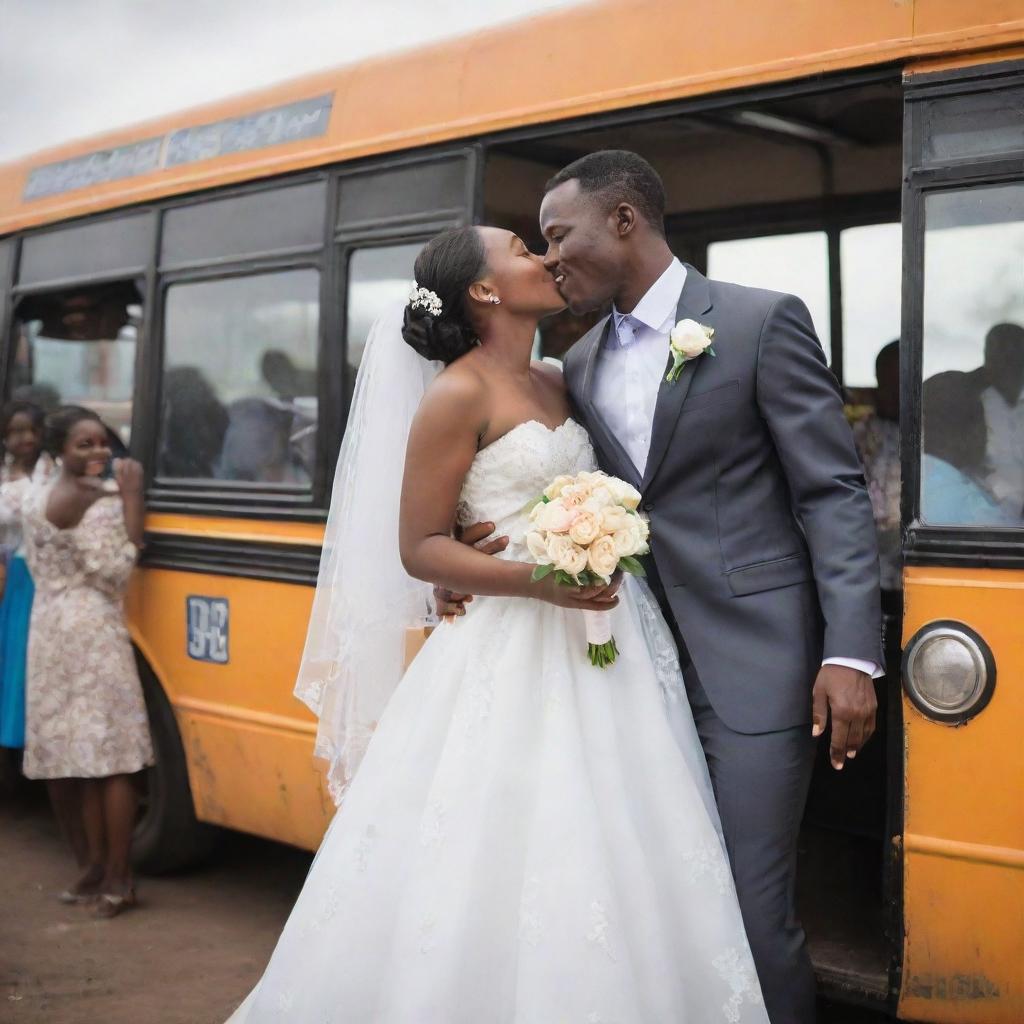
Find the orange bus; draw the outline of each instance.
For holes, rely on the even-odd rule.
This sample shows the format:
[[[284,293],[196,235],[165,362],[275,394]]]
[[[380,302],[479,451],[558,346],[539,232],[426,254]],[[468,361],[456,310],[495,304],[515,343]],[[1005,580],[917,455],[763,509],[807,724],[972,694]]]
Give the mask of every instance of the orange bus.
[[[334,809],[310,755],[316,725],[291,694],[316,576],[330,481],[367,325],[384,299],[406,293],[417,248],[440,228],[477,221],[509,226],[539,246],[535,217],[545,178],[577,155],[608,146],[638,150],[663,174],[669,198],[668,236],[678,256],[713,276],[794,292],[806,300],[835,373],[857,405],[876,405],[875,356],[890,340],[901,339],[902,502],[886,537],[897,567],[887,622],[891,674],[879,688],[883,728],[849,772],[816,771],[801,841],[802,909],[822,989],[844,999],[890,1008],[905,1020],[993,1023],[1024,1020],[1024,821],[1018,724],[1024,717],[1024,453],[1014,449],[1013,347],[998,340],[1024,321],[1024,12],[1018,0],[865,0],[858,4],[690,0],[605,0],[340,69],[59,148],[0,168],[0,329],[4,394],[96,406],[147,468],[148,541],[127,608],[159,750],[136,840],[140,862],[153,871],[185,864],[205,851],[223,826],[314,849]],[[984,473],[944,463],[936,438],[977,426],[979,405],[998,447]],[[564,316],[543,330],[542,352],[559,356],[585,326]],[[998,483],[999,517],[968,495]]]

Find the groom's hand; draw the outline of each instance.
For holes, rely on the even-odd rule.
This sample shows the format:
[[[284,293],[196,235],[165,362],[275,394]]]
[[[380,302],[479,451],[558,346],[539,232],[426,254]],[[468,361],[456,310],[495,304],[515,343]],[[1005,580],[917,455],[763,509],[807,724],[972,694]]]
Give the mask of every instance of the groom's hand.
[[[831,714],[830,760],[835,770],[841,770],[847,758],[853,759],[874,732],[877,704],[873,682],[870,676],[853,668],[834,664],[822,665],[815,682],[812,697],[812,732],[815,737],[823,734]]]
[[[572,599],[589,604],[590,602],[607,603],[613,607],[617,602],[617,593],[622,583],[624,577],[621,570],[616,570],[608,584],[601,583],[579,588],[569,588]]]
[[[471,525],[465,528],[455,527],[455,538],[468,545],[473,546],[485,554],[493,555],[505,549],[510,541],[508,537],[492,537],[495,527],[495,523],[485,522]],[[465,605],[473,600],[473,595],[456,593],[435,585],[434,589],[435,613],[448,621],[465,614]]]

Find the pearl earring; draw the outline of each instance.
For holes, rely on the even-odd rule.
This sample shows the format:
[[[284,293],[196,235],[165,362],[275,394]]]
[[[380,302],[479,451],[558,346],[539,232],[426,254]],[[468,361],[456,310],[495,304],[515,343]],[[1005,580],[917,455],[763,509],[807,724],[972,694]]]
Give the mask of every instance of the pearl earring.
[[[495,295],[492,295],[489,300],[494,305],[500,304],[501,301],[499,297]]]

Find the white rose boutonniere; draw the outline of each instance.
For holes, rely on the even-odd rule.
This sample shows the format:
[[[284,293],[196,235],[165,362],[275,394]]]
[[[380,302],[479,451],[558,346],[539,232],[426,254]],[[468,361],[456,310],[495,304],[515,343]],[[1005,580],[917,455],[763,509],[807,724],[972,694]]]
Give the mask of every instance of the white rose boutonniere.
[[[678,322],[672,329],[670,335],[670,349],[673,359],[673,364],[666,377],[667,382],[674,383],[678,378],[683,368],[687,362],[705,353],[715,356],[712,344],[714,329],[691,319],[685,319]]]

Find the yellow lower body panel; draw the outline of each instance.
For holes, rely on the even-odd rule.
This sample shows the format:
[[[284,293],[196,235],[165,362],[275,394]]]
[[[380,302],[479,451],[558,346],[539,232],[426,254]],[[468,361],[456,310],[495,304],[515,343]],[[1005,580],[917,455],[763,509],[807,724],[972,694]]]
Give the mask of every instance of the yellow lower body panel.
[[[905,929],[900,1017],[910,1020],[964,1024],[1020,1024],[1024,1019],[1024,799],[1021,782],[1024,771],[1024,747],[1019,736],[1024,714],[1024,573],[1015,570],[915,568],[906,570],[904,640],[936,620],[957,620],[973,628],[991,648],[996,666],[996,685],[990,704],[964,725],[954,726],[930,720],[904,698],[905,746],[904,919]]]
[[[198,816],[203,821],[262,836],[312,850],[318,846],[335,809],[312,753],[312,735],[220,716],[205,711],[178,709],[177,714]]]

